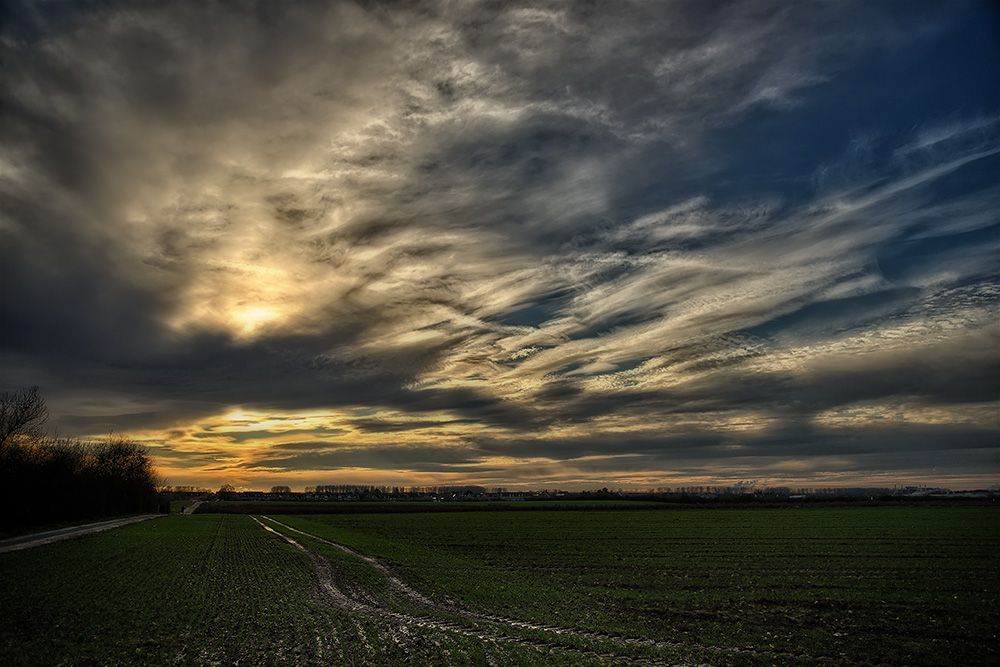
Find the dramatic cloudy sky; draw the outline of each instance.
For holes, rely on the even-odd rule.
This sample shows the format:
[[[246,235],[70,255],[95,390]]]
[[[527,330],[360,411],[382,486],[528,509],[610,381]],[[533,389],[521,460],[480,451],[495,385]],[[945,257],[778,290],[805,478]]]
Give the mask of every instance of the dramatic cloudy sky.
[[[9,2],[1,22],[0,192],[2,196],[2,387],[38,385],[49,402],[51,431],[80,437],[126,432],[148,444],[170,483],[260,487],[347,482],[565,488],[678,486],[749,480],[807,486],[933,483],[965,489],[1000,482],[1000,9],[992,0],[790,2],[786,0],[344,3],[340,2]]]

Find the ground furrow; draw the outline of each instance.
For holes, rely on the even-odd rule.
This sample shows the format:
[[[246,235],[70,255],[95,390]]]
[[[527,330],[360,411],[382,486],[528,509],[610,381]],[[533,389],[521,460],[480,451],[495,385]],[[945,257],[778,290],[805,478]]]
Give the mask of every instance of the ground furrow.
[[[259,521],[256,517],[250,517],[266,530],[283,538],[294,547],[304,552],[313,560],[321,587],[328,600],[342,610],[364,615],[375,620],[453,633],[483,641],[503,642],[547,652],[553,650],[608,661],[653,667],[690,667],[684,664],[590,649],[552,641],[543,641],[507,633],[497,629],[483,629],[461,623],[417,616],[355,600],[340,590],[336,585],[331,568],[322,558],[293,539]],[[416,593],[414,599],[437,611],[457,615],[455,610],[447,609],[435,604],[427,598],[414,591],[382,564],[349,548],[299,530],[265,516],[268,521],[326,544],[365,561],[387,576],[397,589]],[[470,613],[464,615],[468,621],[484,620],[496,624],[532,630],[545,630],[540,626],[536,627],[508,619],[508,623]],[[576,634],[568,631],[561,634]]]
[[[483,614],[456,606],[439,604],[416,591],[388,567],[375,558],[356,551],[346,546],[296,528],[265,515],[264,518],[287,530],[317,541],[363,561],[385,576],[391,587],[410,600],[438,612],[456,616],[468,622],[483,622],[504,628],[547,633],[560,637],[572,637],[585,640],[608,641],[635,647],[659,649],[699,650],[717,653],[750,654],[775,658],[794,658],[815,660],[834,659],[828,656],[820,656],[798,652],[764,650],[753,647],[721,646],[708,644],[680,642],[639,638],[579,628],[538,624],[491,614]],[[487,639],[506,638],[520,644],[552,649],[553,644],[528,639],[503,633],[487,632],[466,626],[458,626],[420,617],[411,616],[358,602],[337,591],[336,595],[344,600],[345,608],[349,606],[362,613],[376,609],[382,614],[394,615],[425,627],[430,623],[438,629],[450,630],[458,632],[460,627],[465,634]],[[636,664],[663,665],[660,661],[617,654],[610,655],[561,644],[555,644],[561,648],[580,650],[589,655],[630,661]],[[261,524],[269,530],[283,536],[296,546],[305,549],[295,541]],[[330,582],[330,589],[335,589]]]

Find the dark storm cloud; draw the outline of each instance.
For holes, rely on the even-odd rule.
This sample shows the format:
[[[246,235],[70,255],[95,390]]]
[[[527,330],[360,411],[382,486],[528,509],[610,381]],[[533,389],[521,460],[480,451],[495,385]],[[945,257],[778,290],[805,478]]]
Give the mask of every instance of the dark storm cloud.
[[[331,450],[325,448],[310,450],[306,447],[300,449],[296,443],[276,447],[275,455],[269,455],[241,464],[241,468],[261,468],[273,471],[316,470],[334,470],[342,468],[363,468],[378,471],[447,472],[489,472],[498,470],[495,466],[485,465],[474,452],[454,447],[387,444]],[[323,443],[314,443],[314,447],[323,447]]]
[[[487,429],[494,443],[547,442],[571,458],[639,455],[651,471],[698,452],[706,467],[730,438],[710,422],[771,420],[816,443],[815,456],[859,455],[827,432],[801,429],[833,411],[906,404],[911,411],[978,409],[977,434],[987,406],[998,399],[997,311],[1000,102],[996,89],[998,50],[987,3],[857,3],[802,6],[762,0],[702,3],[340,3],[12,5],[0,35],[3,62],[0,253],[3,386],[40,384],[61,429],[76,432],[163,429],[217,418],[238,406],[264,413],[369,409],[334,426],[370,433],[456,438],[458,429]],[[468,461],[411,448],[398,464],[494,468],[470,449]],[[286,468],[343,465],[352,454],[302,451]],[[925,433],[966,441],[958,417]],[[777,437],[753,445],[759,460],[786,446]],[[368,463],[395,462],[387,444]],[[670,442],[661,457],[649,443]],[[242,447],[256,436],[232,437]]]
[[[476,423],[475,420],[418,421],[412,421],[402,422],[377,419],[358,419],[351,422],[352,427],[368,433],[389,433],[415,430],[434,429],[447,425]]]
[[[796,461],[819,457],[836,457],[869,462],[883,457],[888,461],[909,454],[944,454],[980,450],[979,456],[988,457],[995,453],[995,432],[984,428],[892,425],[889,429],[877,425],[860,428],[841,428],[819,427],[806,422],[790,422],[782,426],[753,434],[727,432],[721,430],[701,429],[658,436],[638,435],[626,432],[568,439],[531,439],[475,440],[480,453],[520,458],[546,459],[583,465],[593,457],[634,458],[649,470],[670,469],[674,464],[688,468],[700,463],[708,470],[714,460],[722,465],[737,459],[763,462],[768,459]],[[887,462],[882,469],[889,470],[892,466]]]

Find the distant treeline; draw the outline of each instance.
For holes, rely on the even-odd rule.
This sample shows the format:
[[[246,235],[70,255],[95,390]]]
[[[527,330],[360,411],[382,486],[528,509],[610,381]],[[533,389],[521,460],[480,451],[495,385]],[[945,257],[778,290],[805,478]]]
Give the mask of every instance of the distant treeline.
[[[630,499],[620,499],[616,502],[569,499],[530,499],[525,502],[496,501],[492,502],[439,502],[427,501],[405,502],[288,502],[261,500],[251,500],[202,503],[195,512],[200,514],[330,515],[337,514],[405,514],[470,512],[523,512],[546,511],[625,512],[635,511],[650,512],[665,510],[698,510],[711,509],[728,510],[744,508],[765,509],[783,509],[914,506],[929,507],[981,507],[998,508],[995,499],[970,498],[948,499],[887,498],[880,499],[847,498],[824,500],[769,501],[759,499],[742,501],[693,499],[650,502],[634,502]]]
[[[52,439],[43,435],[39,427],[47,414],[35,388],[0,394],[0,499],[3,509],[0,513],[0,530],[9,531],[40,525],[129,514],[160,511],[160,501],[157,491],[158,478],[151,459],[145,448],[129,438],[111,435],[99,442],[86,442],[68,439]]]
[[[400,496],[408,494],[454,495],[481,495],[487,493],[487,489],[481,486],[470,485],[456,486],[413,486],[409,487],[378,485],[337,484],[331,485],[321,485],[313,487],[305,487],[305,494],[328,495],[381,496]],[[290,487],[272,487],[272,494],[280,489],[285,493],[290,493]],[[496,493],[504,492],[499,488],[490,491]]]
[[[430,501],[400,502],[280,502],[247,500],[247,501],[210,502],[199,505],[196,514],[292,514],[296,515],[345,514],[397,514],[420,513],[560,511],[618,511],[635,509],[648,510],[660,509],[659,505],[632,503],[625,501],[603,504],[580,502],[545,503],[533,502],[434,502]]]

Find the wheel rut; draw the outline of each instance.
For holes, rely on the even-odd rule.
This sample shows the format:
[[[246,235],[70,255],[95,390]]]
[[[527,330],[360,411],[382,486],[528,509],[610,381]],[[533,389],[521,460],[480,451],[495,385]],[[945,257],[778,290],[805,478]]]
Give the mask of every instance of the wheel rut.
[[[320,585],[327,600],[340,609],[391,623],[450,632],[487,641],[500,641],[547,651],[555,650],[621,664],[644,665],[651,667],[692,667],[694,663],[678,663],[608,651],[593,650],[558,641],[562,638],[604,641],[637,648],[698,650],[731,654],[751,654],[772,658],[795,658],[828,661],[830,657],[791,652],[761,650],[754,647],[735,647],[645,639],[579,628],[538,624],[496,615],[479,613],[451,604],[438,603],[415,590],[387,566],[375,558],[356,551],[346,546],[295,528],[268,516],[263,518],[287,531],[307,537],[363,561],[384,576],[391,589],[407,600],[431,611],[457,617],[456,622],[410,614],[393,609],[379,602],[376,595],[364,595],[369,601],[362,601],[343,592],[337,585],[334,571],[328,561],[285,534],[252,517],[262,528],[279,536],[310,557],[316,570]],[[555,635],[550,642],[522,636],[516,631],[532,631]],[[477,627],[476,623],[486,624],[487,628]]]

